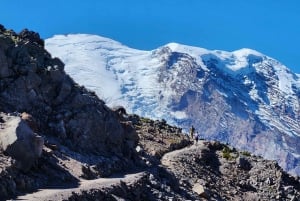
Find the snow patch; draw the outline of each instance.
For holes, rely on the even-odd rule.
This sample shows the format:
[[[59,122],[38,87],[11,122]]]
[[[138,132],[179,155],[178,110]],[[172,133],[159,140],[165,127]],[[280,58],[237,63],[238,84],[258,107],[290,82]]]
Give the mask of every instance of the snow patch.
[[[175,118],[180,120],[188,118],[187,113],[186,115],[185,111],[173,111],[175,112],[171,112],[171,115],[175,117]]]

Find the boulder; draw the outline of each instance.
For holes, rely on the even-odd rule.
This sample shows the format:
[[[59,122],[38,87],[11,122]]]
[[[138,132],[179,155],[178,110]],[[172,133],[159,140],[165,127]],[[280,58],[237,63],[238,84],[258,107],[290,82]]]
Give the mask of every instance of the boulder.
[[[8,115],[1,112],[0,117],[2,119],[0,135],[0,150],[7,154],[13,158],[17,161],[17,167],[23,171],[27,172],[41,155],[44,142],[43,138],[32,131],[32,130],[25,120],[21,119],[18,115]]]
[[[198,183],[196,183],[193,187],[192,189],[195,193],[204,198],[210,199],[208,198],[210,197],[208,192],[207,189],[204,188],[204,186]]]
[[[35,120],[32,116],[32,115],[29,114],[25,112],[23,112],[22,114],[21,112],[21,116],[20,114],[22,121],[23,119],[32,130],[33,132],[37,133],[38,131],[38,126]]]

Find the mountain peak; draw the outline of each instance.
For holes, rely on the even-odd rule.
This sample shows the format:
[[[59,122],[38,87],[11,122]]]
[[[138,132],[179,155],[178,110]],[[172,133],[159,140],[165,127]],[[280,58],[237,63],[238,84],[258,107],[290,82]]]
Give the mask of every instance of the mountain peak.
[[[178,52],[183,53],[190,54],[195,57],[209,52],[209,50],[203,48],[192,46],[190,46],[178,43],[172,42],[167,44],[163,47],[167,47],[173,52]]]
[[[232,54],[237,56],[241,56],[241,57],[250,55],[261,56],[261,57],[266,56],[261,53],[255,50],[248,48],[241,48],[241,49],[233,51]]]
[[[267,58],[266,56],[259,52],[248,48],[244,48],[230,52],[229,51],[215,50],[210,50],[198,47],[190,46],[172,42],[164,46],[169,48],[173,52],[178,52],[188,54],[192,56],[196,59],[199,59],[203,61],[213,60],[222,64],[221,68],[226,71],[232,73],[243,71],[248,67],[254,63],[258,63]]]
[[[300,109],[299,105],[300,87],[299,77],[279,62],[257,51],[245,48],[231,52],[219,50],[212,50],[175,43],[170,43],[152,51],[143,51],[129,48],[118,43],[103,42],[82,43],[78,45],[74,45],[72,40],[56,41],[52,38],[46,40],[46,47],[53,55],[61,58],[66,64],[65,70],[80,84],[94,91],[110,105],[124,105],[128,112],[155,119],[164,119],[187,130],[193,125],[205,138],[228,143],[238,148],[247,150],[270,159],[279,161],[281,166],[286,170],[300,175],[300,150],[297,145],[300,141]],[[98,48],[85,48],[90,46]]]
[[[108,38],[96,35],[88,34],[83,34],[79,33],[81,34],[76,34],[58,35],[54,35],[52,38],[51,43],[54,44],[62,44],[67,45],[65,46],[71,45],[83,48],[92,49],[99,49],[99,48],[111,50],[114,49],[127,48],[129,48],[119,42],[116,41]]]

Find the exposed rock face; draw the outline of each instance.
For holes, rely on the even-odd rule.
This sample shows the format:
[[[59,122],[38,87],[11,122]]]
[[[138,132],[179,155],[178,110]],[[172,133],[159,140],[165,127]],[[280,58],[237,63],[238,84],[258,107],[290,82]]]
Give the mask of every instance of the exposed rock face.
[[[36,185],[29,184],[22,188],[22,182],[18,182],[19,172],[10,170],[16,164],[22,171],[28,171],[42,153],[43,139],[49,148],[62,151],[62,146],[66,146],[66,153],[74,157],[79,155],[83,158],[78,152],[92,154],[96,160],[78,159],[83,163],[97,167],[94,177],[112,174],[116,170],[120,171],[130,163],[129,159],[134,155],[138,137],[131,125],[121,121],[116,113],[107,107],[95,94],[76,84],[64,71],[64,65],[58,58],[52,58],[50,54],[44,50],[44,42],[37,33],[25,30],[18,34],[1,26],[0,31],[0,112],[3,112],[0,135],[1,141],[1,150],[16,160],[5,168],[10,171],[6,174],[14,181],[14,188],[5,181],[0,183],[0,187],[3,191],[1,199],[7,195],[11,195],[22,189],[27,191],[52,182],[53,178],[58,182],[75,181],[74,176],[57,164],[60,156],[49,155],[49,150],[44,146],[44,153],[39,161],[37,177]],[[9,113],[22,113],[21,117],[6,115]],[[110,156],[116,156],[112,163],[102,163],[108,161]],[[98,156],[106,156],[105,161]],[[108,164],[118,164],[113,167]],[[50,174],[45,175],[42,170]],[[68,147],[76,152],[70,151]],[[108,170],[104,171],[106,166]],[[78,175],[72,172],[76,177]]]
[[[27,112],[33,116],[37,121],[38,129],[42,131],[42,135],[59,137],[63,143],[82,152],[89,152],[105,154],[113,153],[121,156],[125,154],[130,158],[130,150],[137,142],[137,138],[132,136],[136,135],[132,129],[128,134],[128,130],[121,125],[116,114],[107,107],[104,102],[100,100],[91,92],[82,87],[78,86],[64,71],[64,65],[58,58],[51,58],[51,55],[43,49],[44,44],[43,40],[39,38],[38,34],[31,31],[25,30],[18,34],[2,29],[0,33],[0,111],[7,112]]]
[[[147,164],[155,164],[165,153],[170,152],[174,150],[182,148],[192,144],[192,140],[187,136],[182,133],[182,129],[178,127],[168,125],[164,120],[160,121],[156,120],[156,121],[146,118],[141,118],[136,115],[130,115],[129,118],[134,126],[139,136],[139,141],[137,149],[140,155]]]
[[[31,31],[27,30],[29,29],[25,29],[21,31],[19,35],[20,38],[24,40],[28,40],[28,41],[36,43],[44,47],[44,40],[41,39],[38,33]]]
[[[75,182],[80,177],[84,177],[81,168],[85,166],[97,167],[93,173],[92,178],[109,175],[116,171],[120,171],[132,163],[129,159],[135,155],[135,147],[138,141],[138,137],[131,124],[119,118],[117,114],[107,107],[93,92],[89,91],[75,83],[64,71],[64,64],[57,58],[53,58],[44,48],[44,42],[37,33],[25,30],[19,34],[0,26],[0,106],[1,118],[0,141],[1,147],[0,156],[1,160],[7,158],[3,153],[13,158],[9,163],[0,165],[0,175],[4,182],[0,182],[0,201],[21,191],[26,192],[45,185],[51,185],[60,183],[64,185],[69,182]],[[61,157],[70,158],[70,163],[60,163],[67,167],[59,165],[59,161],[65,161]],[[19,171],[15,167],[34,175],[28,178],[27,174]],[[17,178],[27,178],[21,181]],[[113,156],[115,160],[110,160]],[[72,167],[76,170],[71,171]]]

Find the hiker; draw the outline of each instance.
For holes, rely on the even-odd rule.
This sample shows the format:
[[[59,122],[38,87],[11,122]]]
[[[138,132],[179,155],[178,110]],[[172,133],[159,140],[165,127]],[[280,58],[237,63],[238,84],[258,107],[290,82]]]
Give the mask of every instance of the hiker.
[[[198,132],[195,136],[195,144],[198,144],[199,136]]]
[[[190,136],[193,141],[194,138],[195,129],[192,124],[192,127],[190,129]]]

